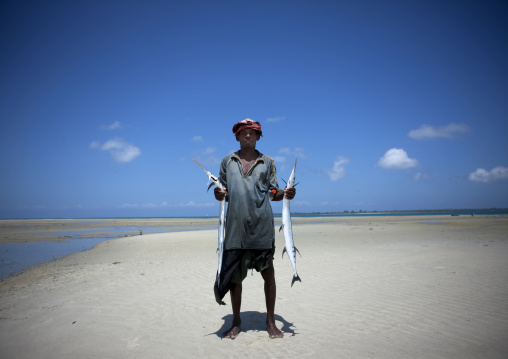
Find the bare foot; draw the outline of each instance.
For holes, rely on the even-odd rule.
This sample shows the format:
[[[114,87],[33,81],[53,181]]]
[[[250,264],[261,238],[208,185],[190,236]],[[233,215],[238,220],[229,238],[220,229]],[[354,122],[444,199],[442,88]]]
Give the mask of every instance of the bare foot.
[[[284,334],[282,331],[277,328],[274,322],[268,322],[267,320],[267,329],[270,339],[281,338],[283,338]]]
[[[233,340],[237,337],[240,331],[241,320],[236,322],[233,322],[232,327],[228,330],[223,333],[224,338],[229,338]]]

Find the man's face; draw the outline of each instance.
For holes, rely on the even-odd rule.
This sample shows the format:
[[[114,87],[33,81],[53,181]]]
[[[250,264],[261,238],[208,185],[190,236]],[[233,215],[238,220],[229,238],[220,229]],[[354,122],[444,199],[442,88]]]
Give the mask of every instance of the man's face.
[[[241,148],[255,148],[256,143],[260,138],[260,137],[256,131],[252,129],[247,129],[240,131],[237,136],[237,140],[240,142]]]

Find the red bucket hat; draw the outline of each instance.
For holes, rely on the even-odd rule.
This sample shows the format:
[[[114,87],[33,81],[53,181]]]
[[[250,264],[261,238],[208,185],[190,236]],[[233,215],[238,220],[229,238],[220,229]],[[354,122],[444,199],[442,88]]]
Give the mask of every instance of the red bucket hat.
[[[259,122],[252,120],[248,118],[239,122],[234,125],[232,130],[234,135],[236,135],[241,131],[245,129],[252,129],[258,132],[259,135],[262,136],[261,125]]]

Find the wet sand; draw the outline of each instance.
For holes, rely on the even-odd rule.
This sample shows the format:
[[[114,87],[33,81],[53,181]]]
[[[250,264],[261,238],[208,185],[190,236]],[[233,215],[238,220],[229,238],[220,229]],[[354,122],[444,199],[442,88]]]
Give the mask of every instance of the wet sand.
[[[0,220],[0,244],[17,243],[27,243],[41,241],[59,241],[69,239],[69,233],[76,234],[82,238],[91,237],[119,237],[124,236],[139,235],[140,231],[144,231],[145,234],[194,229],[210,229],[217,225],[217,219],[211,218],[190,219],[172,218],[166,218],[142,219],[134,218],[132,219],[52,219],[8,220]]]

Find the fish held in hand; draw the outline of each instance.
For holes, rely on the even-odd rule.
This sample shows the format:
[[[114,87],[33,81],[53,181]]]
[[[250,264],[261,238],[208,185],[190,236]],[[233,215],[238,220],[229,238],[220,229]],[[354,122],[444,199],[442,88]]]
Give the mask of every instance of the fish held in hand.
[[[285,247],[282,253],[282,258],[285,252],[287,253],[293,267],[294,274],[291,283],[292,287],[295,281],[301,281],[296,269],[296,251],[301,256],[299,251],[294,245],[290,212],[290,201],[285,196],[283,200],[282,217],[282,225],[279,230],[283,230],[285,241]],[[290,176],[286,184],[286,189],[291,188],[295,186],[295,172],[297,160],[295,160],[295,164]]]
[[[218,250],[217,248],[218,256],[217,284],[220,284],[220,276],[222,264],[224,247],[225,229],[225,198],[220,203],[219,223],[218,230]],[[217,176],[213,175],[210,171],[206,170],[198,161],[193,158],[193,159],[203,170],[207,174],[210,183],[208,191],[212,185],[215,185],[223,191],[223,187],[219,180]],[[219,304],[224,304],[223,302]]]

